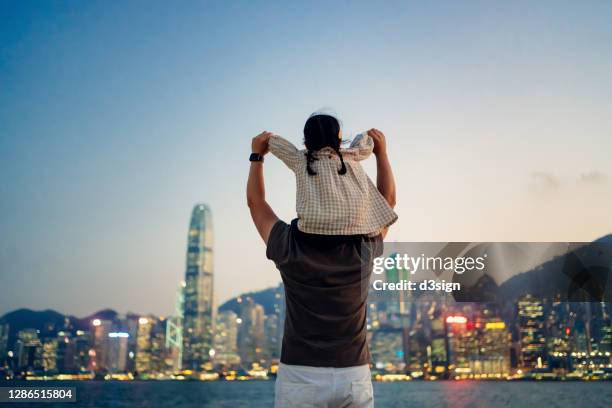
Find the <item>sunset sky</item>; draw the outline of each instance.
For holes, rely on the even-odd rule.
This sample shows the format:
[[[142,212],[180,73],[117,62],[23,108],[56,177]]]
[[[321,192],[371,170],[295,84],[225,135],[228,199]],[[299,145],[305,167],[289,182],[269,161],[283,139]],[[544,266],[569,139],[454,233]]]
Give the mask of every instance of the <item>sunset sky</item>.
[[[612,231],[612,1],[438,2],[234,2],[182,1],[39,2],[1,1],[0,16],[0,315],[20,307],[55,310],[82,316],[108,306],[122,312],[170,314],[174,307],[176,287],[184,275],[187,229],[192,205],[201,201],[212,206],[215,228],[215,290],[218,303],[241,293],[278,284],[280,278],[250,220],[244,195],[251,138],[265,128],[301,144],[303,124],[311,111],[331,105],[343,119],[346,137],[375,126],[385,132],[398,187],[398,221],[387,237],[391,241],[591,241]],[[288,222],[295,214],[294,176],[271,155],[265,161],[268,199],[279,216]],[[365,165],[375,179],[372,158]]]

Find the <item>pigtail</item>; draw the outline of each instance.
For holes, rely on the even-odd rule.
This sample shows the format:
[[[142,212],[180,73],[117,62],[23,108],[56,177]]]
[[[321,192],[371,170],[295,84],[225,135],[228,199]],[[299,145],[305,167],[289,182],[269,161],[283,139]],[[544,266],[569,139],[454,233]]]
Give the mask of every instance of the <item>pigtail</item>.
[[[311,150],[307,150],[306,155],[306,167],[308,174],[312,176],[318,174],[311,168],[311,164],[316,160],[318,160],[313,154]]]
[[[338,155],[340,159],[341,164],[341,168],[338,170],[338,174],[341,175],[347,174],[346,173],[347,171],[346,166],[343,159],[342,152],[341,154],[340,149],[339,147],[335,149],[335,150]]]

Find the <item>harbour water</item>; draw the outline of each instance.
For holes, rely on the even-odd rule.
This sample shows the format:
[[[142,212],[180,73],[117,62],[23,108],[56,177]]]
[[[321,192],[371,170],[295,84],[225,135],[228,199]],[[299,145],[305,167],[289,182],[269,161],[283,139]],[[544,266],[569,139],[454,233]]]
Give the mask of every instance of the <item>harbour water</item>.
[[[609,407],[612,402],[612,382],[535,382],[447,381],[434,382],[412,381],[413,382],[374,383],[376,408],[395,407],[439,407],[474,408],[505,407],[509,408],[554,407]],[[0,404],[4,406],[31,407],[153,407],[157,408],[182,407],[186,408],[199,407],[229,408],[248,407],[273,407],[274,381],[222,382],[146,381],[116,382],[112,381],[52,382],[0,382],[0,386],[41,387],[51,387],[56,386],[77,387],[77,403]]]

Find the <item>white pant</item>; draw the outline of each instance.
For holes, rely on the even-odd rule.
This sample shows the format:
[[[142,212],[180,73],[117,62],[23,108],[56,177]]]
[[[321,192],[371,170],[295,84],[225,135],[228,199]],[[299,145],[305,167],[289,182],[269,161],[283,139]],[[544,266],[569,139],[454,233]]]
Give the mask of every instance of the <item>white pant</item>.
[[[325,367],[316,367],[281,364],[278,370],[275,388],[275,408],[373,408],[373,392],[370,369],[368,365],[341,368]]]

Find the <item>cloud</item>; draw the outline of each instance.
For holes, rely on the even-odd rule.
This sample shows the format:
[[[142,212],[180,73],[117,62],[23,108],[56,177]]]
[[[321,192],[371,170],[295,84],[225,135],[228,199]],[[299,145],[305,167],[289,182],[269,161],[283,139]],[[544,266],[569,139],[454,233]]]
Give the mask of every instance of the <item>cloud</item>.
[[[580,176],[580,182],[585,183],[601,184],[607,181],[607,176],[603,173],[597,171],[593,171],[591,172],[585,173]]]

